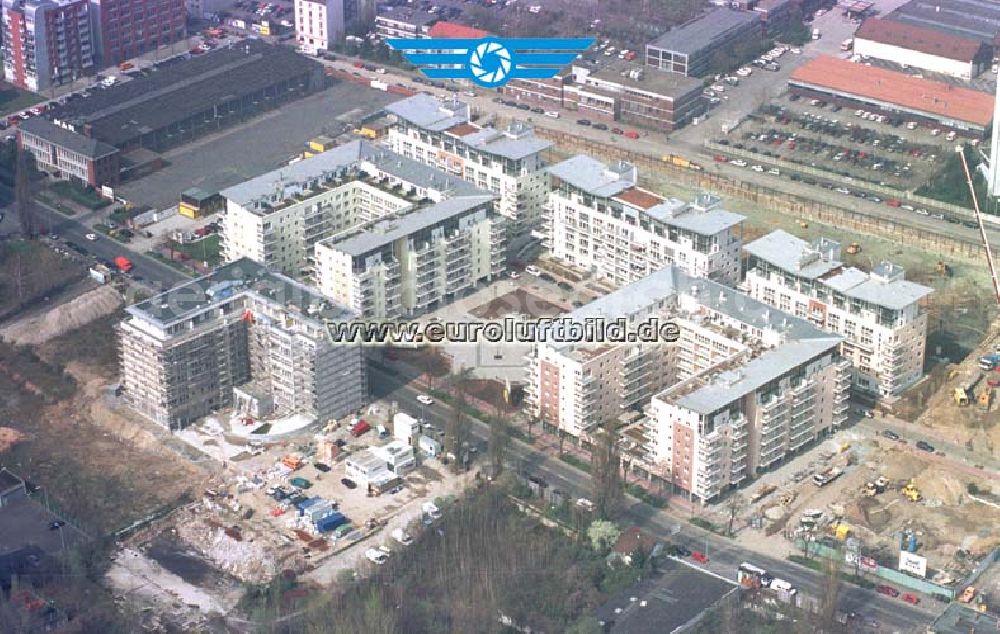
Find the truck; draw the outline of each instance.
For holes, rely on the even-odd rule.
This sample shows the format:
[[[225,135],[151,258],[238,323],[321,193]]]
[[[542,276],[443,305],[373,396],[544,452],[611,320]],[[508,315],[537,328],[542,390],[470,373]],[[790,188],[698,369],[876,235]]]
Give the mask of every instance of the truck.
[[[371,429],[369,423],[364,420],[360,420],[351,428],[350,432],[352,436],[356,438],[359,437]]]
[[[815,27],[812,31],[812,40],[817,40],[821,38],[821,33],[820,29],[816,28]]]
[[[853,46],[853,38],[849,38],[844,40],[841,44],[840,50],[845,52],[851,50]]]
[[[821,487],[825,486],[840,477],[844,472],[839,468],[834,467],[813,475],[813,481],[816,486]]]
[[[122,273],[127,273],[131,271],[134,266],[132,262],[127,258],[123,256],[118,256],[114,258],[115,267]]]
[[[311,488],[312,484],[308,479],[301,477],[295,477],[288,482],[293,486],[303,490]]]
[[[983,356],[978,359],[979,366],[981,370],[990,371],[996,369],[999,364],[1000,366],[1000,354],[992,354]]]

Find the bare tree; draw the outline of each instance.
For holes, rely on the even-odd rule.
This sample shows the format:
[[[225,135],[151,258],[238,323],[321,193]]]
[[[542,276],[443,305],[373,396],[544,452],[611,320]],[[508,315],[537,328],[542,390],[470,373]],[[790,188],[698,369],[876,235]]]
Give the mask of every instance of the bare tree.
[[[18,147],[16,156],[15,177],[15,208],[19,221],[22,234],[24,238],[32,238],[38,233],[32,205],[32,196],[30,176],[30,164],[28,153],[22,148]]]
[[[529,438],[532,438],[532,429],[539,421],[535,416],[529,416],[526,423],[527,429],[528,434]]]
[[[468,378],[471,374],[471,369],[463,368],[458,372],[452,375],[452,381],[454,400],[451,414],[448,420],[445,436],[445,452],[457,457],[463,444],[467,441],[469,435],[470,421],[466,411],[467,397],[466,390]],[[460,466],[456,460],[456,469]]]
[[[840,590],[839,569],[839,562],[835,559],[831,558],[827,560],[826,573],[823,581],[822,592],[823,596],[820,608],[823,622],[829,624],[834,624]]]
[[[742,494],[738,493],[733,493],[726,502],[726,507],[729,513],[728,518],[727,535],[732,536],[733,534],[733,526],[735,519],[742,511],[746,505],[746,501]]]
[[[599,430],[595,435],[595,440],[592,451],[593,500],[597,516],[601,518],[608,518],[613,516],[620,507],[624,496],[624,486],[621,478],[620,457],[617,447],[614,423],[608,423],[606,427]]]

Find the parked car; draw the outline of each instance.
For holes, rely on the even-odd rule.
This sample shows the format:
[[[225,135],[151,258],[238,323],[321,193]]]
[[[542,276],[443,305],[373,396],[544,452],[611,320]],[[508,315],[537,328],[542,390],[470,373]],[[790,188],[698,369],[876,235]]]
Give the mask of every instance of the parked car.
[[[895,598],[899,596],[900,592],[893,587],[889,586],[885,584],[881,584],[876,587],[876,593],[881,594]]]
[[[98,238],[97,234],[93,233],[87,233],[85,236],[86,239],[92,241],[96,241]]]
[[[608,128],[609,127],[605,124],[601,123],[593,123],[591,127],[596,130],[607,130]]]
[[[388,560],[388,556],[383,550],[372,548],[366,551],[365,556],[373,563],[380,565],[385,564]]]
[[[900,440],[900,436],[896,433],[890,430],[885,430],[882,432],[882,436],[888,439],[896,441]]]
[[[919,449],[926,452],[931,453],[935,453],[935,447],[924,441],[918,441],[915,446]]]
[[[64,526],[65,526],[65,522],[61,520],[52,521],[49,525],[49,529],[55,531],[53,530],[58,530]]]
[[[674,556],[681,557],[688,557],[692,555],[691,551],[685,547],[680,545],[672,545],[669,550],[670,554]]]
[[[702,564],[708,564],[709,560],[708,556],[704,553],[700,551],[692,551],[691,558],[696,562]]]
[[[584,126],[589,126],[591,125],[591,121],[587,119],[578,119],[576,123],[579,125]]]
[[[353,480],[346,478],[342,478],[340,483],[347,488],[352,490],[357,488],[357,484]]]
[[[515,270],[511,270],[508,274],[511,279],[516,279],[520,278],[520,274],[519,272]]]
[[[331,467],[330,466],[323,463],[314,463],[314,467],[319,471],[325,473],[331,471]]]
[[[541,270],[537,267],[533,265],[529,265],[525,267],[525,272],[536,277],[541,275]]]
[[[421,394],[416,397],[417,401],[423,405],[429,406],[434,404],[434,400],[430,397],[423,394]]]
[[[573,286],[569,283],[565,281],[561,281],[557,283],[559,287],[560,288],[567,291],[571,291],[573,290]]]
[[[546,111],[544,112],[545,116],[552,118],[558,118],[560,117],[560,113],[556,111]]]

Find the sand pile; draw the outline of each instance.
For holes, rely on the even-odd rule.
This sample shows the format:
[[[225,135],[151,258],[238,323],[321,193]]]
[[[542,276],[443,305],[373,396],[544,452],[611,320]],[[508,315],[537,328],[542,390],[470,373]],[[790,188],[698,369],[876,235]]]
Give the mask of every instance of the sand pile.
[[[927,470],[916,479],[916,483],[924,498],[930,500],[939,500],[946,505],[956,505],[967,492],[967,487],[964,481],[941,469],[934,467]]]
[[[0,453],[10,450],[14,445],[25,439],[25,435],[17,430],[6,427],[0,427]]]
[[[40,344],[87,324],[96,319],[112,313],[123,304],[122,296],[110,286],[102,286],[85,293],[40,315],[16,321],[0,329],[0,338],[22,345]]]

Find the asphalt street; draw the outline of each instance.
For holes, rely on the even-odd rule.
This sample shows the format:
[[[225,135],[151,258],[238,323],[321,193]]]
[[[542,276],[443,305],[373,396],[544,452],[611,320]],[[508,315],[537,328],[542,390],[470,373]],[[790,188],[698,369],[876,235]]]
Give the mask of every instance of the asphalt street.
[[[661,538],[706,553],[710,560],[707,569],[728,579],[735,579],[737,566],[744,561],[763,567],[773,575],[791,583],[803,594],[814,597],[822,597],[825,576],[799,565],[750,552],[728,540],[690,524],[685,516],[666,510],[659,510],[635,500],[625,513],[629,520]],[[911,606],[897,599],[890,599],[848,583],[841,583],[839,608],[846,612],[855,612],[871,622],[878,622],[877,631],[911,632],[924,631],[943,606],[925,598],[919,606]],[[508,462],[520,472],[540,477],[549,484],[575,496],[588,496],[589,476],[568,464],[545,456],[528,445],[515,440],[511,443]],[[405,384],[406,377],[390,374],[369,363],[369,384],[373,398],[396,402],[399,410],[421,418],[442,430],[446,427],[448,407],[438,402],[426,407],[416,400],[417,391]],[[471,431],[484,448],[488,434],[486,424],[478,421]]]
[[[87,239],[86,234],[95,232],[74,218],[66,216],[56,211],[41,201],[35,201],[35,208],[37,216],[43,223],[47,233],[54,233],[66,241],[83,247],[90,254],[99,258],[110,260],[119,255],[125,255],[134,264],[133,277],[142,278],[144,285],[155,290],[164,290],[191,278],[187,275],[151,257],[129,250],[127,246],[101,234],[93,241]]]

